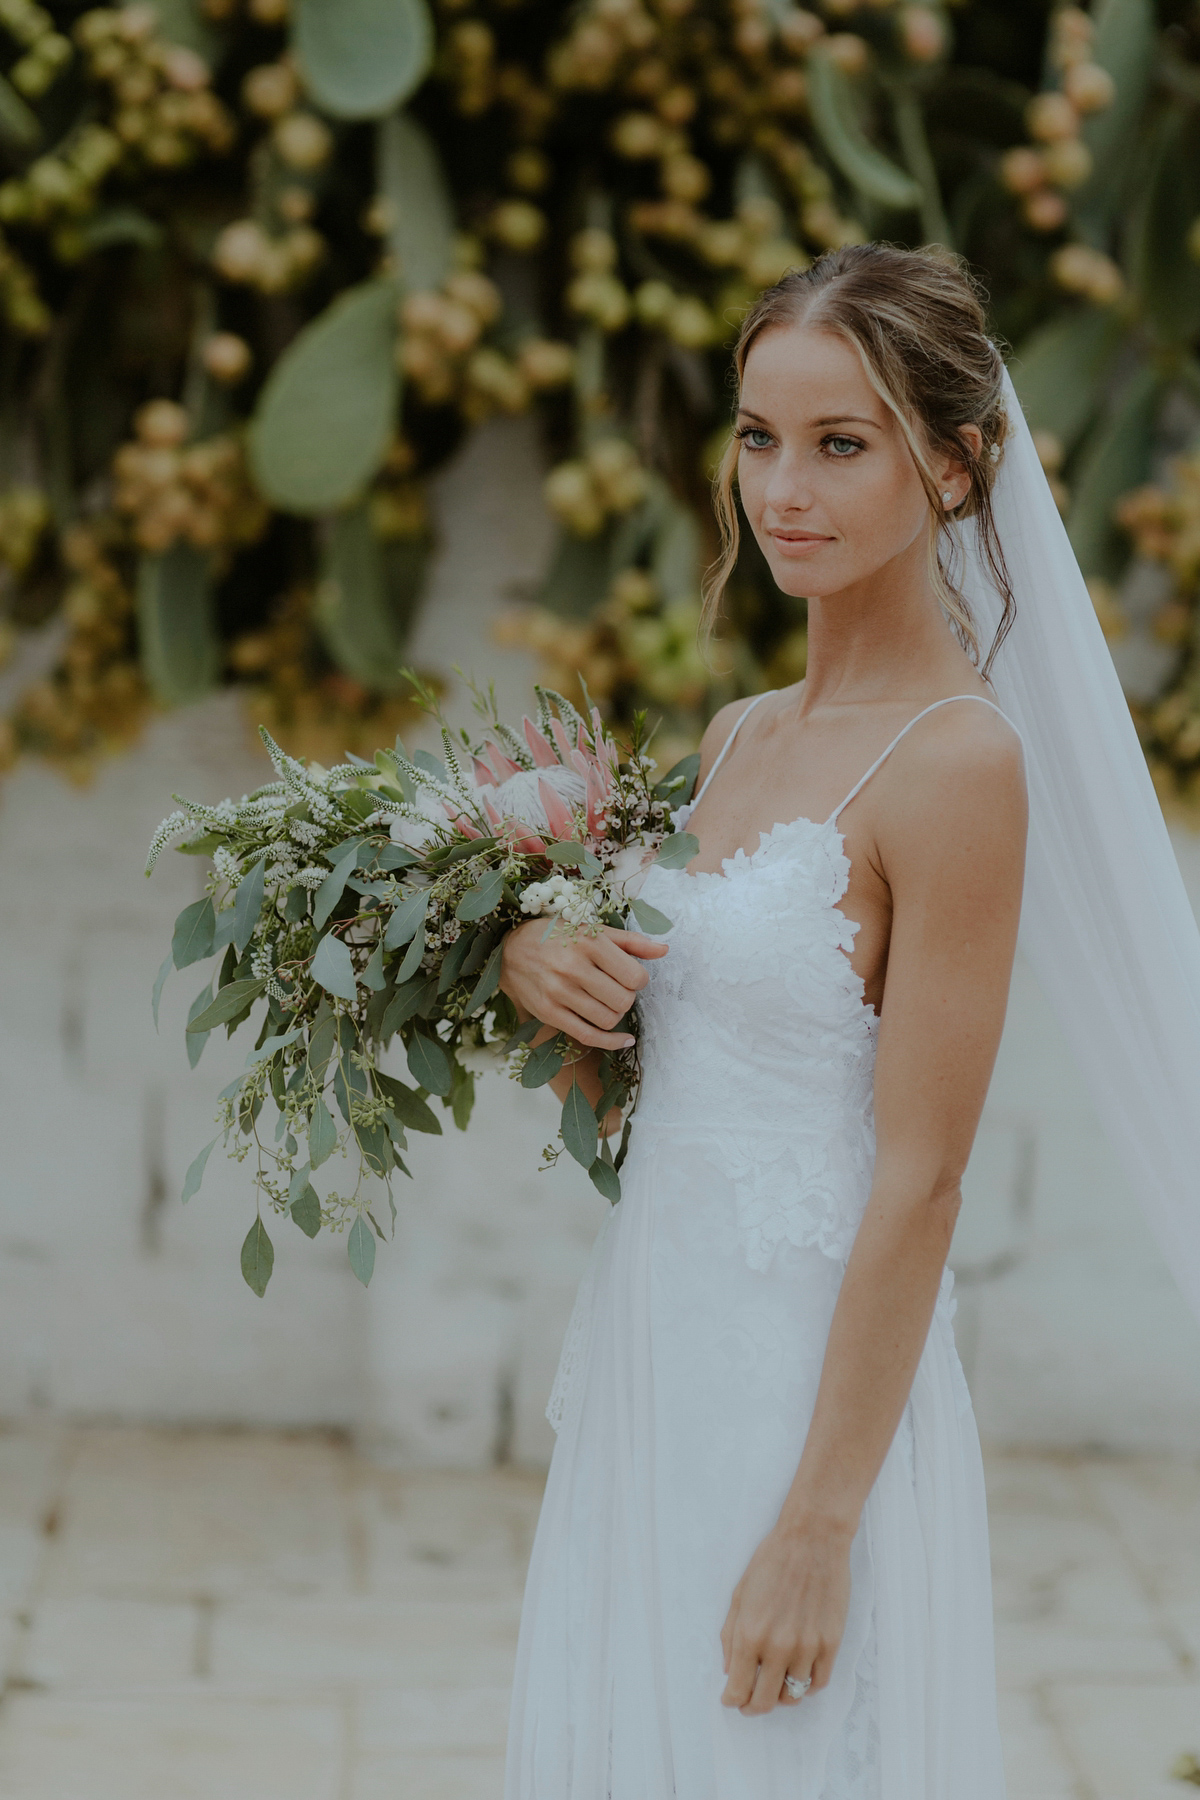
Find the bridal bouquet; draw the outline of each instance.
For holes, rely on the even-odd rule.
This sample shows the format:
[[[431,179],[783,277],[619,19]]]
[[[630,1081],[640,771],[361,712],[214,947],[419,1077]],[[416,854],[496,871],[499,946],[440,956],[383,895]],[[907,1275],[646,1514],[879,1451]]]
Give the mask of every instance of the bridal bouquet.
[[[396,746],[327,770],[289,757],[262,731],[278,779],[247,796],[210,807],[181,799],[151,841],[147,875],[166,846],[212,859],[205,895],[181,912],[153,991],[154,1020],[168,972],[220,956],[219,967],[191,1005],[187,1026],[188,1057],[194,1068],[211,1031],[252,1020],[259,1029],[244,1070],[219,1096],[218,1132],[186,1172],[184,1202],[198,1190],[209,1154],[220,1139],[237,1161],[253,1158],[259,1211],[241,1249],[242,1275],[262,1296],[275,1260],[263,1209],[291,1220],[312,1239],[323,1227],[346,1234],[350,1266],[366,1285],[383,1232],[372,1206],[381,1191],[396,1222],[391,1176],[403,1172],[407,1131],[441,1133],[433,1097],[466,1129],[478,1071],[505,1063],[525,1088],[543,1085],[583,1053],[561,1034],[530,1048],[540,1022],[522,1022],[498,985],[504,934],[531,917],[546,917],[547,929],[594,932],[633,919],[646,932],[666,932],[672,922],[637,896],[648,863],[682,866],[696,853],[695,837],[672,830],[671,811],[690,796],[699,758],[687,757],[657,783],[639,719],[628,745],[617,745],[594,708],[587,719],[559,694],[538,689],[537,723],[526,717],[518,734],[499,721],[492,699],[475,696],[486,726],[478,743],[441,725],[442,757]],[[574,1081],[562,1111],[561,1144],[615,1203],[629,1120],[615,1157],[598,1122],[637,1097],[637,1048],[602,1058],[603,1096],[594,1108]],[[399,1038],[412,1085],[379,1068],[380,1054]],[[434,697],[413,678],[422,701],[436,714]]]

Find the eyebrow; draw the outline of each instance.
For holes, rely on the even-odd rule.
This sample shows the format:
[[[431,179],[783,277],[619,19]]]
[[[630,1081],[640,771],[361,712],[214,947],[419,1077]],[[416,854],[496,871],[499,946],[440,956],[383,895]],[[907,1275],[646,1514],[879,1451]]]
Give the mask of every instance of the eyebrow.
[[[838,415],[818,419],[811,421],[813,426],[820,428],[849,423],[856,423],[880,428],[880,421],[857,415]],[[760,415],[745,407],[739,407],[738,415],[765,425],[767,421]]]

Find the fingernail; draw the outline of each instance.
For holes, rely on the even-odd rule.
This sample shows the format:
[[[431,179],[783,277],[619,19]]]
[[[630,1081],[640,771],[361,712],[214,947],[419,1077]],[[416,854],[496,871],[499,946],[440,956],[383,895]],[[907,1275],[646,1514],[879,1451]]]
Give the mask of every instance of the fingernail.
[[[633,1037],[626,1037],[621,1040],[621,1047],[626,1048],[630,1048],[634,1046],[636,1041]]]

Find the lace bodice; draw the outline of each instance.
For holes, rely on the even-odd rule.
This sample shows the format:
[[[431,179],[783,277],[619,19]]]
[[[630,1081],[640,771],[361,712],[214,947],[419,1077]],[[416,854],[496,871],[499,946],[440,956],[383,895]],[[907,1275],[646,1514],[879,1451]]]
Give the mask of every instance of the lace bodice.
[[[749,856],[741,849],[717,871],[694,874],[651,866],[642,896],[673,920],[668,957],[646,965],[650,981],[640,996],[643,1080],[634,1129],[679,1131],[705,1144],[712,1162],[732,1183],[741,1238],[751,1267],[766,1268],[781,1243],[817,1247],[838,1261],[847,1259],[868,1198],[874,1163],[873,1089],[877,1020],[849,958],[858,927],[839,910],[851,872],[837,818],[913,726],[949,699],[926,708],[897,735],[827,821],[802,818],[772,827]],[[742,714],[707,779],[711,783],[750,707]],[[701,795],[676,813],[676,828],[684,829]],[[956,696],[990,706],[981,696]]]
[[[642,895],[673,920],[668,957],[647,966],[650,979],[641,997],[643,1084],[634,1127],[679,1130],[703,1141],[733,1184],[742,1239],[751,1266],[766,1268],[780,1243],[816,1246],[842,1261],[847,1257],[868,1196],[874,1158],[872,1102],[876,1019],[848,957],[857,927],[837,908],[848,884],[849,866],[837,826],[801,819],[763,834],[758,850],[726,859],[724,871],[698,874],[652,867]]]

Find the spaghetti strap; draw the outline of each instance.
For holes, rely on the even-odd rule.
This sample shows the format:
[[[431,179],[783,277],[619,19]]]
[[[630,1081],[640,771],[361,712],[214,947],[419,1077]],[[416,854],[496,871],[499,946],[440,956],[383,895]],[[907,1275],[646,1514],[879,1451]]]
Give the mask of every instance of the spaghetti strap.
[[[829,816],[826,825],[835,824],[841,812],[853,800],[911,730],[925,717],[944,706],[963,700],[975,701],[988,707],[1011,725],[1011,721],[999,706],[984,696],[969,694],[963,694],[942,699],[931,704],[918,713],[896,736]]]
[[[759,703],[776,690],[767,690],[752,698],[739,716],[728,735],[705,780],[691,804],[693,810],[699,803],[723,762],[735,739],[744,721]]]

